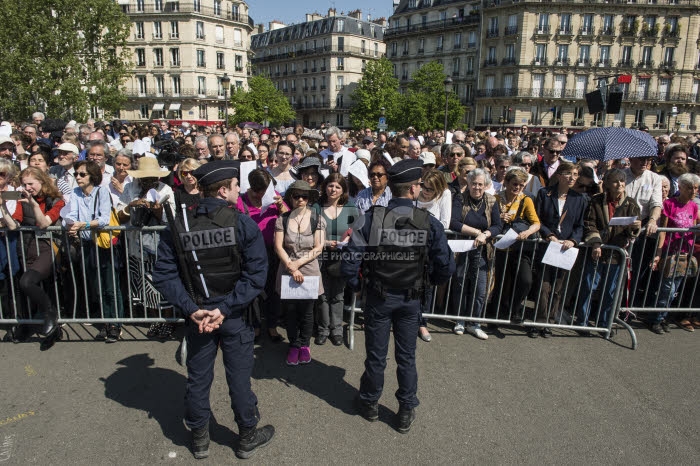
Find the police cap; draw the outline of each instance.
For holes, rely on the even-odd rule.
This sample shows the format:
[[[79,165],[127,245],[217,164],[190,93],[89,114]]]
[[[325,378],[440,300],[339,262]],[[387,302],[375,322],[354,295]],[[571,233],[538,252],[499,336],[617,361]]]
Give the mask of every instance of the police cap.
[[[421,178],[422,173],[423,159],[403,159],[390,167],[387,173],[390,182],[396,184],[412,182]]]
[[[224,160],[207,163],[199,167],[192,173],[202,187],[210,185],[223,180],[234,178],[239,178],[240,161]]]

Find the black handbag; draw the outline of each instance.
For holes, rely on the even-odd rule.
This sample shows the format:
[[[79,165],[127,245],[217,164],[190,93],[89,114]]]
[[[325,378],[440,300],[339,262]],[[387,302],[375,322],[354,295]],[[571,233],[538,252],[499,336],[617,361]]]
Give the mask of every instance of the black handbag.
[[[511,229],[515,230],[518,234],[530,228],[530,223],[522,217],[522,210],[523,212],[525,197],[520,201],[518,209],[514,218],[511,222],[507,223],[504,233]],[[535,232],[527,238],[534,240],[540,238],[539,232]]]

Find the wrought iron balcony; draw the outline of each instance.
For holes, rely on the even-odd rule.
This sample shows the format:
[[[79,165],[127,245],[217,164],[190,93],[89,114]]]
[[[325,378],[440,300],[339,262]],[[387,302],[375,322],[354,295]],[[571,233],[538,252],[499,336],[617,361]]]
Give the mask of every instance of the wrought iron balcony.
[[[462,17],[448,18],[443,20],[429,21],[423,23],[392,27],[387,29],[383,35],[387,38],[409,34],[411,35],[422,32],[437,31],[449,29],[462,28],[466,26],[472,26],[477,27],[481,18],[479,14],[467,15]]]
[[[576,66],[579,67],[586,67],[590,66],[591,62],[590,58],[578,58],[576,61]]]
[[[515,35],[518,33],[518,27],[516,26],[507,26],[504,31],[504,35],[506,36]]]
[[[486,67],[490,66],[494,66],[498,65],[497,59],[493,58],[489,58],[485,60],[483,66]]]
[[[535,57],[532,61],[532,65],[535,66],[547,66],[548,62],[546,58],[542,57]]]
[[[581,36],[593,36],[595,33],[595,28],[591,26],[592,27],[583,27],[579,28],[578,35]]]
[[[491,38],[498,37],[499,33],[498,29],[488,29],[486,35],[487,38]]]
[[[620,68],[630,68],[634,67],[634,60],[627,58],[629,59],[622,59],[618,61],[617,66]]]
[[[570,66],[570,60],[567,56],[566,58],[556,58],[553,63],[553,66],[557,66],[559,67],[566,66]]]
[[[559,36],[569,36],[573,35],[573,31],[571,27],[570,26],[566,26],[558,29],[556,35]]]
[[[604,27],[599,31],[599,35],[604,37],[608,37],[615,36],[615,28],[613,27]]]
[[[505,66],[511,65],[515,65],[516,63],[516,59],[513,57],[507,57],[503,59],[502,60],[501,64]]]
[[[655,61],[650,59],[642,59],[637,65],[638,70],[639,69],[651,69],[655,67]]]
[[[541,25],[543,26],[539,26],[535,27],[535,29],[534,33],[536,36],[539,35],[550,35],[550,26],[548,25]]]

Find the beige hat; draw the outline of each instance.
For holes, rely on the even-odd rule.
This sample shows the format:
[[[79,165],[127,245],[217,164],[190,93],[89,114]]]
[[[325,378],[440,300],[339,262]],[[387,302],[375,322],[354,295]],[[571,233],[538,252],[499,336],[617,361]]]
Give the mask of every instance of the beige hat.
[[[156,158],[150,157],[143,157],[139,159],[139,170],[127,170],[127,174],[135,178],[161,178],[169,175],[172,171],[161,169]]]
[[[71,143],[63,143],[58,146],[57,150],[60,151],[71,152],[76,155],[79,154],[79,150],[77,146]]]
[[[0,136],[0,145],[7,143],[9,143],[13,145],[14,147],[14,142],[11,138],[6,136],[2,136],[1,138]]]
[[[419,157],[423,162],[423,165],[430,164],[436,165],[436,161],[435,156],[432,152],[422,152]]]
[[[368,162],[371,162],[371,152],[365,149],[358,149],[355,153],[355,154],[358,159],[362,159]]]

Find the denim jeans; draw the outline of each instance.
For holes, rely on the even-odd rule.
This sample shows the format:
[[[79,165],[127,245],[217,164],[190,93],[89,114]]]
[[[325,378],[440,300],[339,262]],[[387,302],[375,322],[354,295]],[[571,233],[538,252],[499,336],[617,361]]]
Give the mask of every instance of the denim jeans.
[[[674,278],[663,278],[660,289],[658,300],[654,307],[669,307],[676,293],[679,289],[684,277],[682,275]],[[661,323],[667,316],[669,312],[661,312],[655,313],[654,320],[655,323]]]
[[[484,311],[487,285],[487,262],[483,256],[480,248],[462,255],[458,258],[457,269],[452,281],[451,300],[452,312],[459,316],[482,317]]]
[[[344,296],[345,282],[343,278],[324,275],[323,280],[324,294],[319,297],[317,309],[317,313],[318,335],[323,335],[325,336],[334,335],[343,336],[343,308],[344,304],[343,299]]]
[[[597,317],[596,322],[596,327],[607,327],[610,312],[613,306],[613,300],[617,286],[618,279],[621,268],[624,264],[607,264],[600,261],[597,262],[589,261],[586,266],[580,293],[581,304],[578,309],[577,316],[578,325],[588,326],[588,321],[591,316],[591,308],[593,291],[597,289],[601,286],[605,286],[601,293],[602,301],[599,306],[600,310]]]

